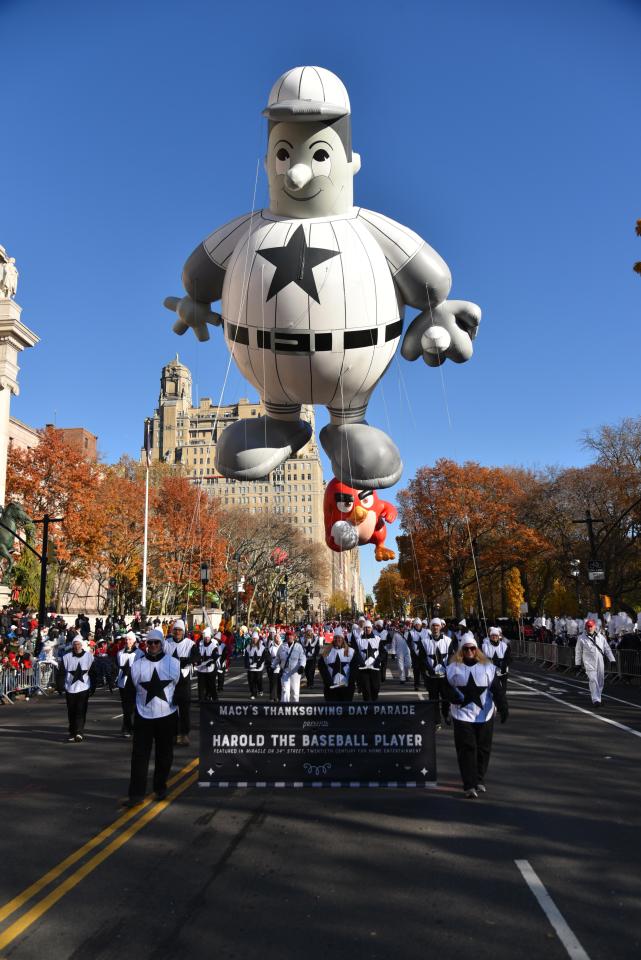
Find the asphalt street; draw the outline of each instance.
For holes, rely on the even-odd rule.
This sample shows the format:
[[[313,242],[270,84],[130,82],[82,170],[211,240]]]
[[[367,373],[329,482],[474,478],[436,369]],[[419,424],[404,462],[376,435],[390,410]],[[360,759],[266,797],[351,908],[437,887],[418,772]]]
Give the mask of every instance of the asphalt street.
[[[0,957],[164,960],[168,958],[319,958],[456,956],[460,960],[511,960],[526,950],[529,960],[624,960],[641,957],[640,824],[641,688],[627,685],[608,686],[600,714],[592,710],[584,681],[517,664],[510,679],[510,722],[497,728],[485,797],[463,800],[450,729],[437,733],[438,785],[435,789],[203,790],[195,785],[199,711],[194,704],[192,746],[176,750],[169,800],[124,813],[118,804],[127,791],[130,743],[120,738],[119,699],[100,689],[90,703],[85,743],[65,744],[65,701],[55,695],[0,707],[1,782]],[[246,696],[246,681],[235,664],[225,688],[225,698]],[[389,681],[383,688],[385,699],[414,698],[413,691]]]

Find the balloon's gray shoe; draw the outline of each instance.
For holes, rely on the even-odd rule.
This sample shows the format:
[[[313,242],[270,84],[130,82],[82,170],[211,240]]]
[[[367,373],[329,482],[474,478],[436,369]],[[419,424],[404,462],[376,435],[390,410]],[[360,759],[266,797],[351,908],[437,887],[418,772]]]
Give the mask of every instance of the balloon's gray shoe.
[[[264,478],[290,456],[302,448],[312,437],[312,426],[303,420],[295,421],[276,420],[268,416],[263,416],[258,418],[238,420],[223,431],[216,448],[216,468],[224,476],[240,480],[256,480]]]
[[[320,441],[331,462],[335,478],[357,489],[376,489],[389,487],[396,483],[401,477],[403,465],[398,448],[386,433],[378,428],[362,423],[330,424],[324,427],[320,434]]]

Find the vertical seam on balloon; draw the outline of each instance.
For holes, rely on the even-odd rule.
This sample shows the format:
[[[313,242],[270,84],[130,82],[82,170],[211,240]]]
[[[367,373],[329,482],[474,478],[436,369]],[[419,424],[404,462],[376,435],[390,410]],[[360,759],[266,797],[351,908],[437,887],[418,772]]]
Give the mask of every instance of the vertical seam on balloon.
[[[344,331],[347,325],[347,314],[346,295],[345,280],[342,254],[340,254],[341,272],[342,283],[343,287],[344,310],[343,333],[338,335],[344,336]],[[334,392],[327,405],[328,409],[333,402],[339,387],[344,369],[345,359],[344,342],[342,348],[342,353],[341,364],[337,384]],[[337,248],[340,253],[341,249],[333,222],[329,221],[335,238]],[[332,332],[332,337],[334,336],[334,332]]]
[[[314,394],[313,387],[313,375],[311,333],[311,316],[310,295],[307,293],[307,305],[308,325],[310,344],[310,348],[308,358],[310,382],[310,397],[312,398],[311,402],[314,403],[313,398]],[[309,227],[308,247],[312,247],[312,238],[311,236],[314,223],[310,222]],[[315,341],[313,347],[315,351]],[[318,293],[319,297],[320,299],[320,293]]]
[[[209,256],[214,259],[212,255],[224,241],[230,237],[251,218],[251,214],[242,216],[233,221],[234,225],[230,232],[220,239],[210,251],[207,251]]]
[[[302,84],[304,73],[306,68],[304,66],[301,70],[300,79],[299,77],[298,94],[298,98],[300,101],[301,97],[301,92]]]
[[[312,67],[318,78],[320,83],[323,101],[324,101],[326,96],[325,94],[324,85],[320,74],[316,67]]]
[[[274,349],[273,355],[274,359],[274,366],[282,392],[287,399],[294,404],[295,401],[284,388],[280,375],[278,364],[278,355]],[[274,332],[278,325],[278,298],[279,294],[276,294],[275,299]],[[281,244],[286,246],[293,224],[291,221],[287,228],[287,231],[284,239]]]
[[[276,96],[276,102],[280,102],[280,94],[285,80],[289,74],[285,73],[281,79],[281,80]]]
[[[376,345],[372,345],[372,350],[369,367],[358,389],[354,394],[354,401],[359,396],[370,375],[378,344],[379,329],[378,322],[378,311],[376,281],[374,269],[372,264],[366,247],[354,226],[349,222],[349,227],[353,230],[362,246],[371,270],[374,283],[375,305],[375,313]],[[370,389],[365,405],[366,407],[375,384]]]

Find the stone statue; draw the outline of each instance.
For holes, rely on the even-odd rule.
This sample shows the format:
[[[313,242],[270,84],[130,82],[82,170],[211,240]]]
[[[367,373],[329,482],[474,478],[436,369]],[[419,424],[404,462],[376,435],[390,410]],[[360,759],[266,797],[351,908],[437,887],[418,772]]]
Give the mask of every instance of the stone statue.
[[[19,273],[15,265],[15,258],[7,256],[6,252],[4,247],[0,245],[0,299],[10,299],[14,297],[17,291],[18,278]]]
[[[15,533],[17,529],[23,529],[27,541],[32,542],[34,531],[33,523],[20,504],[10,501],[4,508],[0,508],[0,555],[0,562],[5,559],[7,563],[1,582],[6,585],[10,585],[14,564],[13,555],[15,551]]]

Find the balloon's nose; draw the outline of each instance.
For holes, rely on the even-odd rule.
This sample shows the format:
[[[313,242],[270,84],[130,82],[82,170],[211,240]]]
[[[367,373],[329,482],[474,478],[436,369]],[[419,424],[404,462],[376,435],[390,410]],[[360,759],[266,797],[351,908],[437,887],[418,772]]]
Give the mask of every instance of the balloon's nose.
[[[301,190],[311,180],[312,176],[311,168],[307,165],[299,162],[289,169],[286,174],[286,179],[288,187],[293,190]]]

